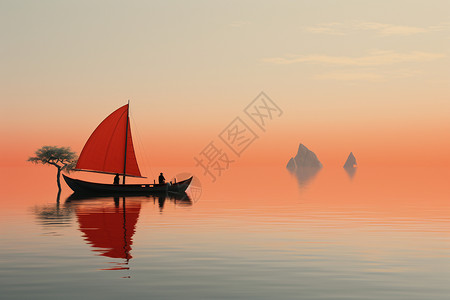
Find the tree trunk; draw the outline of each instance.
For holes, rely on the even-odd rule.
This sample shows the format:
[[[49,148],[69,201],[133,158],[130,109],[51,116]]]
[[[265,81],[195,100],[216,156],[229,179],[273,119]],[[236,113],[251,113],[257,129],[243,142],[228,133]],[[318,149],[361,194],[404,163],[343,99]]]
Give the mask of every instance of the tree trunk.
[[[57,176],[57,185],[59,190],[59,194],[61,191],[61,185],[60,181],[61,169],[60,167],[56,168],[58,169]]]
[[[57,200],[56,198],[57,204],[57,208],[59,213],[59,206],[61,193],[61,189],[59,189],[57,195]]]

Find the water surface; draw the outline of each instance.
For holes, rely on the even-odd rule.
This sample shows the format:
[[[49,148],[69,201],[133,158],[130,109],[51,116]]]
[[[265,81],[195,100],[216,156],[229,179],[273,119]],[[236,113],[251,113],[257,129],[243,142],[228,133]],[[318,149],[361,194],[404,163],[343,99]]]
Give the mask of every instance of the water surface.
[[[54,169],[32,166],[18,170],[4,170],[2,182],[8,182],[8,188],[3,188],[2,204],[4,208],[0,213],[0,292],[3,299],[134,299],[338,299],[447,299],[450,292],[450,190],[447,184],[450,171],[442,169],[360,168],[352,175],[339,168],[324,168],[309,178],[294,176],[282,168],[234,168],[213,183],[203,179],[201,197],[190,194],[190,198],[148,197],[69,199],[70,193],[66,185],[58,205],[54,183]]]

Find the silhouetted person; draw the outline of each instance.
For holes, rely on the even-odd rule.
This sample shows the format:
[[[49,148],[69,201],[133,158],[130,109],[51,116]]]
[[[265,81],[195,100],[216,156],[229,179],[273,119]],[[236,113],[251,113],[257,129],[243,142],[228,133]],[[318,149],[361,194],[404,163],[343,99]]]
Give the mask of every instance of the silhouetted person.
[[[161,174],[160,172],[159,179],[159,184],[165,184],[165,179],[162,172]]]
[[[114,178],[114,182],[113,183],[117,185],[117,183],[118,185],[120,181],[119,174],[116,174]]]

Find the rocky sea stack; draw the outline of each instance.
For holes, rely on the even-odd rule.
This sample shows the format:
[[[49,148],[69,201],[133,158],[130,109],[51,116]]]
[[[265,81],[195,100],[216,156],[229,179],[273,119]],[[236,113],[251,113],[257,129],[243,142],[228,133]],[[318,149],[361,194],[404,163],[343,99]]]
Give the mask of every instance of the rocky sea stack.
[[[352,152],[351,152],[348,157],[343,167],[346,168],[355,168],[357,165],[356,159]]]
[[[288,170],[292,171],[296,171],[301,169],[303,168],[307,168],[320,169],[322,166],[321,162],[318,159],[315,153],[310,150],[305,146],[302,144],[300,144],[296,156],[290,159],[286,166]]]

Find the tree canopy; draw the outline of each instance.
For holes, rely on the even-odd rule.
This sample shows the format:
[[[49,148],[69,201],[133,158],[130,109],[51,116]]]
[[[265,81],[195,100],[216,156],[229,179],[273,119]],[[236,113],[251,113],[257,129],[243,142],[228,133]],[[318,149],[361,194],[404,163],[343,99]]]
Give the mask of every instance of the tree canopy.
[[[69,172],[74,169],[78,158],[75,152],[71,151],[70,147],[45,146],[35,151],[35,156],[29,158],[28,161],[38,164],[48,164],[53,165],[62,171],[63,170]]]
[[[52,165],[57,167],[57,183],[59,191],[58,194],[57,199],[59,202],[59,198],[61,191],[60,177],[61,171],[69,172],[75,168],[78,157],[75,152],[71,151],[70,147],[44,146],[35,151],[35,156],[28,158],[28,161],[37,164]]]

